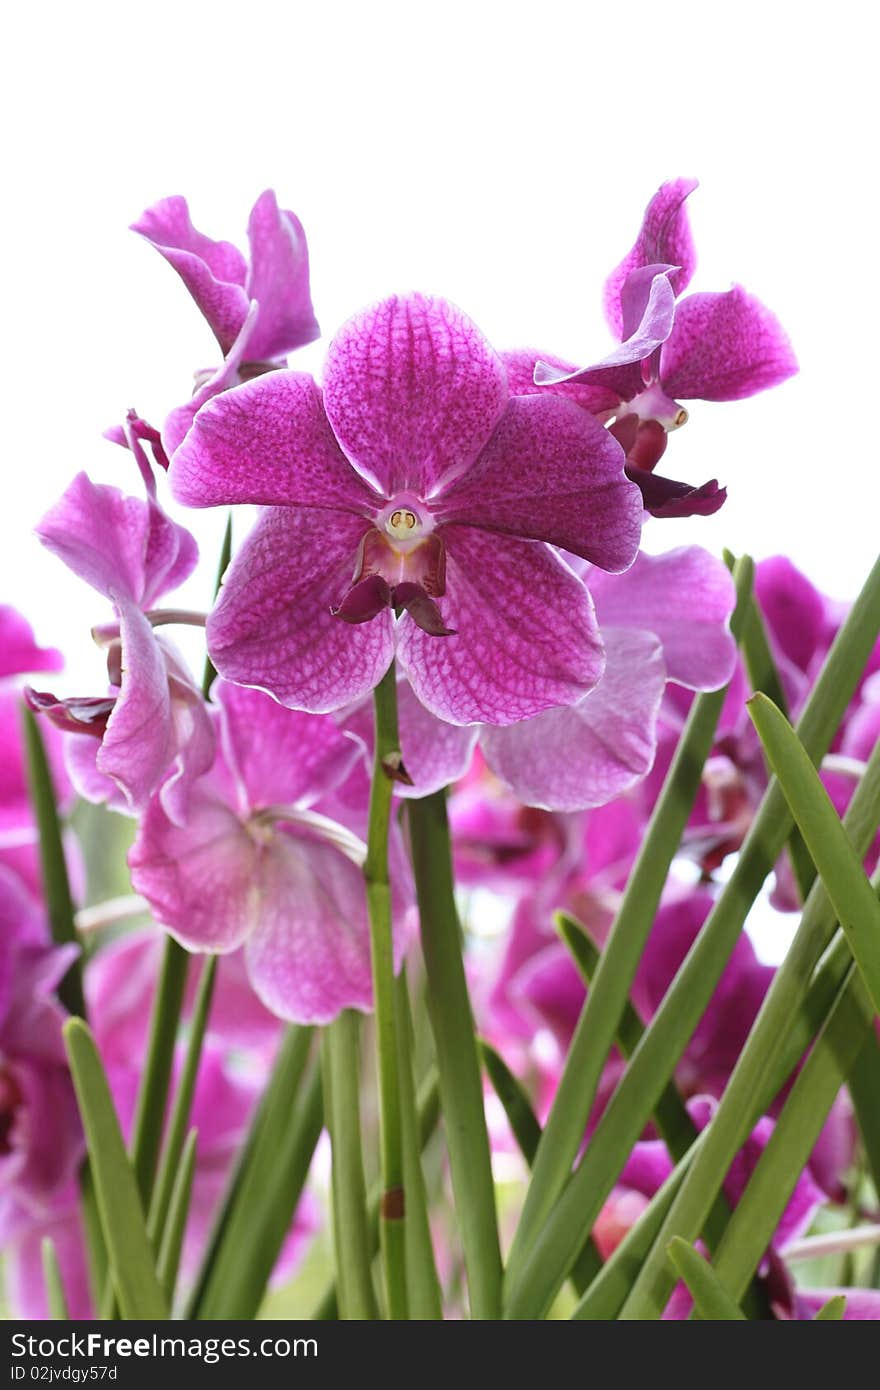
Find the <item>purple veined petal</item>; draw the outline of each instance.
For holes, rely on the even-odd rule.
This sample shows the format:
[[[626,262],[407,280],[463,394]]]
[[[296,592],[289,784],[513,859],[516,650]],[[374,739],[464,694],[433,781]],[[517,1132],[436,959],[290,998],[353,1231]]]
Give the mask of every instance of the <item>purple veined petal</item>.
[[[265,1006],[281,1018],[305,1024],[325,1024],[346,1008],[370,1010],[373,998],[365,888],[361,868],[328,843],[277,832],[266,849],[259,868],[260,905],[257,923],[246,945],[245,956],[252,985]]]
[[[806,576],[785,556],[774,556],[758,563],[755,576],[755,595],[771,635],[785,656],[803,673],[809,671],[813,660],[823,641],[825,633],[825,603],[819,592]]]
[[[578,372],[576,365],[549,354],[528,350],[501,352],[501,359],[507,371],[509,389],[511,396],[529,395],[552,390],[552,394],[563,396],[594,415],[602,415],[616,411],[619,404],[618,395],[604,387],[568,384],[570,377]]]
[[[688,545],[655,557],[641,552],[628,572],[614,577],[593,569],[585,578],[592,595],[601,629],[610,626],[642,629],[656,634],[662,644],[668,679],[694,690],[716,690],[730,681],[736,662],[736,645],[729,631],[729,620],[735,606],[735,587],[725,564],[700,547]]]
[[[59,672],[65,663],[62,654],[57,649],[41,647],[37,644],[31,627],[25,618],[9,605],[0,605],[0,679],[13,675],[41,671]]]
[[[318,337],[320,332],[310,298],[308,250],[304,230],[299,220],[292,212],[279,210],[274,192],[268,189],[258,199],[251,212],[248,227],[250,250],[250,265],[246,286],[249,297],[259,303],[259,318],[248,351],[248,360],[269,361],[281,357]]]
[[[479,740],[488,764],[525,804],[548,810],[568,812],[601,806],[621,795],[645,776],[652,766],[656,744],[656,721],[666,679],[661,642],[650,632],[602,626],[607,665],[600,681],[579,703],[565,708],[549,710],[536,717],[504,728],[484,728]]]
[[[192,794],[189,820],[185,826],[176,826],[168,819],[159,799],[154,797],[147,807],[128,857],[133,887],[147,899],[155,916],[188,950],[227,953],[242,945],[257,923],[262,908],[258,874],[261,848],[232,810],[210,788],[196,787]]]
[[[217,604],[207,623],[208,646],[216,669],[229,681],[266,690],[286,706],[323,714],[351,703],[375,687],[389,666],[394,650],[393,618],[390,609],[366,623],[351,626],[331,614],[350,584],[357,554],[367,524],[356,517],[292,508],[269,508],[261,516],[227,571]]]
[[[391,297],[358,314],[342,327],[330,344],[324,372],[324,398],[328,417],[342,448],[358,469],[389,497],[406,490],[428,499],[449,479],[464,471],[476,458],[490,436],[509,398],[504,365],[474,324],[457,307],[441,299],[410,295]]]
[[[454,636],[439,638],[426,634],[406,615],[401,621],[398,634],[398,657],[418,699],[436,716],[454,724],[486,723],[510,724],[558,705],[573,704],[596,684],[604,668],[602,645],[588,592],[572,572],[547,546],[455,525],[442,528],[447,551],[446,594],[439,602],[446,625],[456,630]]]
[[[632,249],[606,280],[604,291],[605,316],[617,338],[623,336],[623,310],[621,300],[622,288],[628,276],[634,269],[651,264],[668,264],[678,268],[670,278],[676,295],[682,294],[693,274],[696,258],[685,202],[690,193],[697,187],[697,180],[679,179],[664,183],[648,204],[637,239]]]
[[[186,200],[178,195],[158,201],[144,212],[130,227],[151,243],[179,274],[216,336],[225,355],[238,333],[247,310],[248,296],[244,288],[247,271],[246,263],[240,251],[229,242],[215,241],[196,231],[192,225]]]
[[[689,296],[677,304],[674,328],[662,350],[660,375],[665,392],[676,399],[700,399],[714,401],[731,401],[745,398],[785,381],[797,371],[797,362],[787,336],[772,312],[738,285],[724,293],[702,293]]]
[[[225,757],[238,784],[243,805],[250,809],[278,805],[310,806],[339,785],[364,752],[359,740],[343,731],[332,718],[287,709],[261,691],[237,686],[222,680],[216,683],[211,696],[221,709],[221,741]]]
[[[669,279],[676,267],[651,265],[637,268],[630,272],[622,288],[623,327],[626,337],[616,349],[596,364],[575,370],[563,376],[543,362],[536,366],[536,381],[540,384],[568,383],[575,384],[584,383],[605,389],[620,401],[630,401],[644,389],[645,380],[641,367],[665,342],[672,331],[675,312],[675,295]]]
[[[122,649],[122,685],[96,759],[97,770],[114,781],[124,794],[132,811],[141,808],[159,785],[177,753],[172,716],[168,672],[164,655],[152,627],[136,605],[128,603],[119,608]]]
[[[327,419],[318,386],[309,375],[283,370],[269,373],[214,397],[199,409],[193,425],[172,459],[169,476],[172,493],[180,503],[195,507],[248,503],[349,511],[371,515],[383,502],[357,474],[340,450]]]
[[[259,311],[257,301],[251,301],[239,332],[220,366],[196,390],[187,401],[170,412],[164,423],[162,431],[162,445],[168,457],[172,457],[189,431],[197,413],[210,399],[240,384],[239,371],[250,343]]]
[[[436,506],[438,520],[529,539],[545,541],[614,571],[625,569],[637,554],[643,511],[639,490],[624,477],[624,453],[615,439],[587,412],[550,393],[512,398],[494,434],[473,467],[444,491]]]
[[[658,518],[687,517],[696,515],[707,516],[716,513],[727,499],[727,489],[713,479],[697,487],[676,481],[628,464],[625,471],[641,492],[644,508],[652,515]]]
[[[148,607],[167,590],[177,586],[190,574],[197,561],[197,547],[190,533],[172,521],[153,501],[125,496],[115,487],[93,484],[85,473],[80,473],[35,529],[41,542],[77,575],[114,602],[131,601]]]

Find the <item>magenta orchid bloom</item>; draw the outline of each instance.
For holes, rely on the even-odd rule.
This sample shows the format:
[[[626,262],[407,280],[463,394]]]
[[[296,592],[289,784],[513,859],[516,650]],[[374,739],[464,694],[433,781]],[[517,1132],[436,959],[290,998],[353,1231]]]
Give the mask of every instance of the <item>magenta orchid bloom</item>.
[[[680,400],[732,401],[745,398],[783,382],[796,372],[797,364],[787,335],[767,308],[738,285],[724,293],[697,293],[678,300],[692,279],[696,258],[684,201],[697,185],[695,180],[678,179],[663,184],[647,207],[636,243],[605,283],[605,311],[612,330],[622,341],[615,351],[597,364],[578,369],[556,362],[538,362],[534,381],[548,386],[563,382],[588,388],[584,405],[614,419],[609,427],[626,452],[629,476],[642,488],[646,508],[656,516],[709,515],[721,506],[727,493],[714,480],[695,489],[652,474],[665,450],[669,432],[680,427],[689,417]]]
[[[81,473],[36,529],[43,544],[112,603],[118,622],[95,630],[95,636],[107,649],[111,694],[63,701],[45,692],[30,691],[30,704],[67,732],[90,735],[73,755],[70,765],[88,799],[108,800],[136,811],[161,784],[170,815],[183,816],[190,782],[210,766],[213,755],[213,733],[201,695],[176,650],[152,626],[175,616],[153,611],[158,598],[184,581],[196,564],[197,548],[190,533],[170,520],[151,496],[146,500],[124,496],[118,489],[94,484]]]
[[[552,395],[510,398],[504,366],[471,322],[451,304],[414,295],[384,301],[346,323],[330,345],[322,392],[308,375],[277,371],[216,398],[200,410],[192,430],[171,461],[170,484],[177,499],[194,507],[253,502],[268,507],[232,564],[208,627],[209,648],[217,670],[229,680],[266,689],[290,707],[324,713],[352,702],[375,686],[396,654],[420,702],[452,724],[515,722],[557,705],[573,703],[595,684],[604,668],[601,643],[588,593],[551,544],[613,571],[625,569],[636,555],[641,521],[640,493],[625,480],[621,447],[589,414]]]
[[[635,786],[651,770],[657,744],[657,721],[665,686],[670,680],[690,690],[712,690],[727,684],[736,666],[736,648],[728,627],[736,596],[727,567],[699,547],[685,547],[654,558],[641,552],[627,572],[613,576],[593,566],[577,565],[594,603],[605,652],[605,669],[597,684],[577,701],[504,726],[456,727],[433,718],[402,679],[398,684],[401,754],[413,787],[398,787],[400,795],[424,795],[466,775],[476,740],[489,768],[529,807],[558,811],[585,810],[606,804]],[[345,722],[370,744],[369,710],[363,706]]]
[[[308,251],[303,227],[293,212],[280,210],[273,190],[266,190],[253,206],[248,223],[249,262],[232,243],[213,240],[194,229],[185,198],[176,196],[163,199],[145,211],[131,227],[153,245],[177,271],[216,336],[224,360],[219,368],[198,374],[195,396],[169,416],[162,433],[169,453],[182,441],[198,408],[217,394],[242,381],[285,364],[287,354],[320,336],[310,297]]]
[[[296,1022],[326,1023],[346,1007],[367,1010],[373,1005],[369,937],[362,865],[365,847],[359,835],[325,813],[329,799],[362,754],[361,745],[341,731],[332,720],[290,711],[259,692],[217,681],[214,692],[219,712],[218,756],[212,771],[193,786],[187,824],[175,826],[157,796],[148,806],[129,857],[134,887],[148,900],[158,920],[189,950],[229,953],[243,946],[250,983],[260,1000],[276,1015]],[[398,960],[404,942],[397,932]]]
[[[44,1214],[71,1182],[84,1152],[84,1141],[71,1079],[67,1067],[61,1030],[66,1014],[53,995],[77,951],[71,947],[52,949],[35,940],[37,906],[11,871],[0,865],[0,1245],[12,1239],[35,1216]]]
[[[41,671],[57,672],[63,667],[63,658],[60,652],[53,648],[44,648],[36,643],[32,629],[25,619],[11,606],[0,605],[0,679],[20,674]]]

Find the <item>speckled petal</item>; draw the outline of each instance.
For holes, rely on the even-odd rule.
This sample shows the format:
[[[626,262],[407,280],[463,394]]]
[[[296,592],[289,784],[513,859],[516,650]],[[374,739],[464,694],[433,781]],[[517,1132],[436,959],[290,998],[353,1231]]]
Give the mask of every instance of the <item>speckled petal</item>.
[[[726,293],[693,294],[677,304],[675,324],[672,333],[662,349],[660,374],[664,391],[676,399],[699,399],[715,401],[739,400],[781,383],[797,372],[797,363],[789,340],[778,321],[763,304],[740,287],[736,286]]]
[[[513,397],[491,439],[472,469],[446,489],[437,503],[438,519],[550,543],[617,572],[631,564],[638,548],[643,512],[639,490],[624,477],[624,453],[615,439],[587,412],[551,394]]]
[[[463,471],[474,461],[489,438],[509,396],[503,364],[473,323],[456,307],[443,300],[413,295],[392,297],[354,316],[331,342],[323,377],[326,411],[340,444],[354,464],[389,497],[407,489],[426,498],[445,480]]]
[[[351,582],[358,548],[367,524],[355,517],[294,508],[272,508],[264,512],[236,556],[226,576],[216,606],[207,623],[207,641],[217,671],[230,681],[267,690],[286,706],[323,713],[345,706],[375,687],[393,656],[393,619],[389,609],[367,623],[352,626],[331,615],[331,608],[338,604]]]
[[[178,195],[161,200],[146,210],[130,227],[151,243],[179,274],[214,332],[225,355],[236,337],[247,310],[248,297],[244,289],[247,267],[241,252],[228,242],[213,240],[196,231],[191,221],[186,200]]]
[[[446,624],[455,630],[455,636],[439,638],[426,635],[407,615],[401,620],[398,643],[399,660],[421,702],[440,718],[454,724],[485,723],[510,724],[556,706],[573,704],[595,685],[603,670],[602,646],[589,594],[568,567],[546,546],[460,526],[447,526],[442,529],[447,549],[446,596],[438,601]]]
[[[617,338],[623,337],[623,311],[621,303],[621,290],[628,276],[635,268],[658,263],[680,267],[671,279],[676,295],[682,294],[693,274],[696,258],[685,202],[690,193],[697,187],[697,180],[677,179],[663,183],[647,206],[637,240],[632,249],[606,280],[604,293],[606,317]]]
[[[318,337],[320,331],[315,318],[310,295],[308,250],[304,230],[298,218],[292,212],[279,210],[274,192],[267,189],[253,206],[249,221],[250,266],[246,285],[249,298],[259,303],[258,323],[248,346],[248,361],[267,361],[283,356]]]
[[[341,453],[325,414],[319,388],[309,375],[287,371],[274,371],[214,397],[200,409],[187,436],[174,455],[169,472],[171,491],[178,501],[194,507],[250,503],[374,513],[383,500],[370,490]]]

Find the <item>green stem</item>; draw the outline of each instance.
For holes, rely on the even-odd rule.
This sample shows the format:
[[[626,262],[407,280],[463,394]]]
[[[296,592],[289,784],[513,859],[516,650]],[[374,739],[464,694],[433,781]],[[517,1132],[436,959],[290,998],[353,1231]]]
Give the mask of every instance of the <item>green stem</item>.
[[[190,956],[172,937],[166,937],[159,978],[152,1009],[145,1067],[137,1104],[131,1147],[132,1162],[141,1196],[146,1207],[149,1203],[161,1141],[179,1023]]]
[[[41,1242],[42,1265],[47,1304],[50,1318],[54,1320],[68,1320],[70,1316],[55,1246],[51,1238],[45,1235]]]
[[[324,1030],[322,1040],[325,1116],[331,1139],[333,1232],[340,1317],[346,1320],[375,1320],[379,1317],[371,1276],[371,1250],[366,1212],[366,1200],[361,1142],[360,1103],[359,1015],[347,1009]]]
[[[718,1277],[736,1298],[760,1261],[825,1122],[828,1113],[861,1048],[875,1017],[870,997],[857,967],[853,965],[823,1030],[798,1077],[733,1216],[714,1262]]]
[[[817,962],[834,935],[836,917],[823,883],[816,883],[810,892],[794,941],[775,975],[728,1083],[703,1148],[689,1173],[627,1302],[627,1317],[660,1316],[674,1284],[666,1262],[666,1245],[674,1235],[694,1241],[707,1203],[714,1199],[734,1158],[772,1094],[766,1096],[766,1077],[775,1074],[784,1055],[788,1065],[798,1061],[825,1017],[812,1012],[813,1033],[807,1038],[799,1026],[791,1027],[807,997]],[[880,745],[876,746],[843,820],[859,854],[867,852],[880,816]],[[799,1043],[794,1059],[784,1042],[793,1032]],[[834,1005],[835,994],[825,993],[826,1009]],[[835,955],[849,955],[841,943]],[[830,967],[831,978],[838,972],[832,961]]]
[[[214,590],[215,597],[219,592],[225,572],[229,565],[232,551],[232,512],[228,513]],[[209,655],[206,652],[202,684],[202,694],[205,700],[209,699],[212,685],[217,673]]]
[[[244,1145],[215,1224],[195,1290],[190,1298],[187,1316],[202,1320],[249,1319],[256,1317],[277,1258],[291,1226],[323,1124],[323,1105],[320,1069],[317,1065],[306,1071],[314,1031],[307,1027],[289,1027],[284,1035],[276,1062]]]
[[[501,1264],[493,1179],[475,1031],[463,965],[460,927],[455,903],[448,821],[444,792],[407,803],[426,974],[428,1006],[434,1036],[455,1203],[460,1223],[472,1318],[492,1321],[500,1317],[501,1293]]]
[[[374,764],[370,799],[367,850],[364,870],[369,914],[379,1092],[381,1168],[384,1188],[381,1210],[381,1241],[388,1316],[392,1320],[407,1319],[406,1228],[407,1221],[397,1032],[395,1024],[395,993],[391,889],[388,865],[388,845],[393,796],[393,776],[400,764],[395,665],[393,661],[374,692]]]
[[[530,1318],[549,1305],[576,1255],[583,1220],[593,1222],[706,1007],[739,936],[749,910],[784,845],[793,823],[780,788],[773,782],[764,797],[740,853],[736,867],[662,1003],[592,1137],[586,1153],[548,1219],[508,1293],[508,1316]],[[878,561],[836,638],[798,724],[798,733],[813,762],[818,763],[829,747],[880,631],[880,565]]]
[[[158,1247],[157,1274],[170,1307],[172,1303],[185,1232],[196,1159],[197,1134],[193,1129],[186,1139],[181,1152],[170,1199],[167,1222]]]
[[[216,977],[218,957],[212,955],[206,959],[202,969],[191,1024],[184,1065],[175,1096],[160,1166],[150,1204],[148,1228],[155,1247],[160,1247],[185,1143],[204,1039]]]
[[[419,1152],[423,1151],[437,1128],[440,1112],[439,1090],[436,1072],[432,1067],[420,1086],[417,1101],[417,1117]],[[367,1205],[367,1217],[371,1257],[375,1256],[379,1248],[380,1207],[382,1194],[381,1184],[376,1184],[371,1188]],[[312,1316],[312,1320],[336,1320],[339,1314],[336,1284],[334,1280],[328,1286],[320,1299]]]
[[[671,862],[679,846],[700,785],[704,765],[711,749],[726,691],[698,695],[692,707],[668,775],[646,831],[643,843],[571,1042],[558,1089],[536,1155],[533,1175],[507,1264],[505,1286],[509,1291],[517,1285],[527,1256],[570,1174],[648,935],[651,930]],[[751,561],[738,561],[736,579],[738,599],[733,625],[737,634],[747,611],[753,572]]]
[[[659,1316],[668,1299],[674,1281],[666,1263],[665,1246],[674,1234],[690,1242],[695,1238],[708,1203],[714,1199],[734,1158],[761,1112],[757,1099],[764,1099],[768,1074],[773,1073],[785,1049],[786,1038],[807,994],[819,959],[834,935],[836,916],[823,885],[817,881],[811,891],[791,947],[774,978],[726,1088],[705,1143],[668,1216],[654,1248],[643,1267],[626,1306],[627,1317]],[[877,745],[846,813],[844,824],[860,855],[865,852],[873,839],[880,814],[880,745]],[[811,1040],[798,1029],[799,1057]],[[821,1026],[822,1018],[816,1018],[815,1027]],[[826,1004],[833,1006],[833,994]]]
[[[421,1157],[422,1146],[413,1069],[414,1039],[405,966],[396,982],[396,1029],[399,1048],[399,1072],[404,1176],[407,1208],[406,1217],[406,1267],[409,1315],[416,1320],[442,1320],[442,1302],[433,1249]]]
[[[29,709],[22,707],[22,726],[28,770],[29,790],[38,829],[42,882],[52,938],[58,945],[79,944],[75,923],[75,915],[64,852],[62,830],[57,808],[57,800],[44,743],[35,717]],[[82,978],[82,960],[79,954],[67,971],[58,988],[59,997],[71,1016],[86,1017]]]

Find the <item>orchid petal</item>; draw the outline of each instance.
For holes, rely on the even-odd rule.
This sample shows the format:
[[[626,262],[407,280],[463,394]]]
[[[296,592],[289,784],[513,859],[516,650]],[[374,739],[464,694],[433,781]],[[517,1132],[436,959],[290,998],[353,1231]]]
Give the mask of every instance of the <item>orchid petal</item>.
[[[685,202],[690,193],[697,187],[697,180],[679,179],[664,183],[648,204],[637,239],[633,247],[607,279],[604,290],[605,313],[613,332],[619,337],[623,336],[623,312],[621,300],[622,288],[632,270],[642,266],[662,263],[679,267],[670,278],[676,295],[682,294],[692,276],[696,259]]]
[[[677,399],[727,401],[743,399],[785,381],[797,371],[797,363],[788,338],[778,321],[765,306],[738,286],[725,293],[702,293],[689,296],[677,305],[673,332],[662,349],[660,375],[665,393]]]
[[[389,609],[367,623],[352,626],[331,615],[351,583],[355,559],[367,524],[355,517],[289,508],[272,508],[263,513],[227,571],[217,604],[207,623],[208,647],[217,671],[233,683],[260,687],[288,706],[322,714],[354,701],[379,683],[393,656],[393,619]]]
[[[398,642],[399,659],[418,699],[435,715],[453,724],[483,723],[510,724],[557,705],[574,703],[599,680],[603,667],[602,647],[589,594],[577,578],[545,545],[495,536],[469,527],[445,526],[443,532],[447,550],[447,595],[438,601],[444,620],[456,635],[440,639],[424,633],[407,615],[401,620]]]
[[[502,362],[469,319],[458,308],[442,300],[412,295],[392,297],[353,317],[330,343],[324,376],[325,404],[329,420],[343,449],[355,465],[389,497],[407,489],[428,498],[449,478],[467,469],[488,440],[509,396]]]
[[[249,298],[260,303],[258,323],[248,348],[248,360],[266,361],[281,357],[318,337],[320,331],[314,315],[310,296],[308,251],[304,230],[299,220],[292,212],[279,210],[274,192],[266,190],[253,206],[248,225],[248,236],[250,247],[250,268],[246,285]]]

